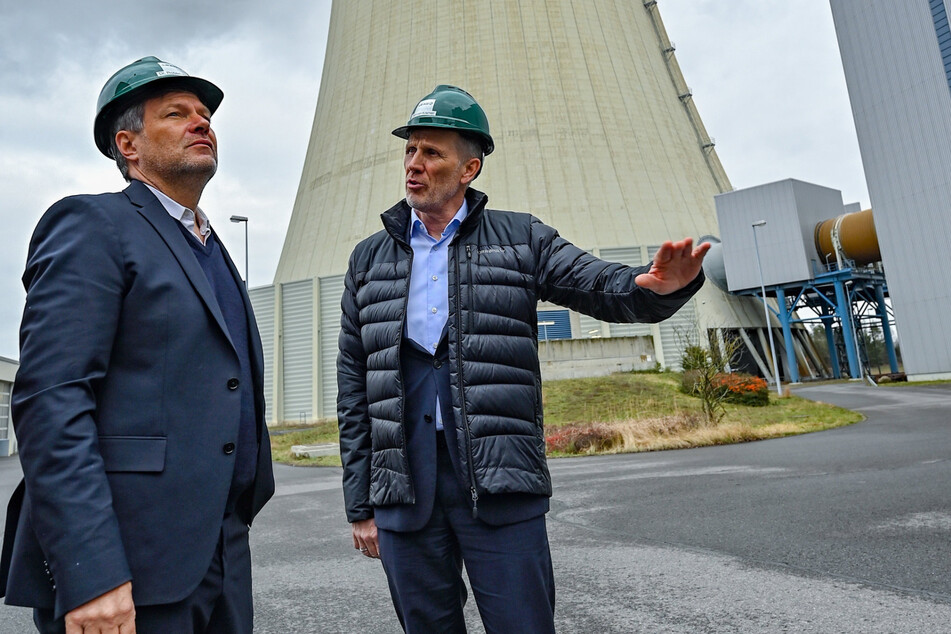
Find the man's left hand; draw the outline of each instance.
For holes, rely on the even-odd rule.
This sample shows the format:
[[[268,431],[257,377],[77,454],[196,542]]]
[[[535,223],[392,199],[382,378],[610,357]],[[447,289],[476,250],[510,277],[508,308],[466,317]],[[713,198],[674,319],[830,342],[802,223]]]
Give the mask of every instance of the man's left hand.
[[[701,244],[694,250],[692,238],[688,238],[675,243],[668,241],[663,244],[654,256],[654,260],[648,273],[638,275],[634,280],[637,285],[663,295],[670,294],[683,288],[696,278],[700,271],[703,259],[711,245],[707,242]]]

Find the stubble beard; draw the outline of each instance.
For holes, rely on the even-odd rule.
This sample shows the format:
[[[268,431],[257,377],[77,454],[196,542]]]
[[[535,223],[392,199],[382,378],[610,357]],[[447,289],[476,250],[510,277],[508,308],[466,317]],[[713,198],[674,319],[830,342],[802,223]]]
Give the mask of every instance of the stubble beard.
[[[408,205],[412,208],[422,213],[438,213],[444,211],[445,206],[458,192],[458,188],[445,184],[437,186],[430,185],[422,194],[406,191],[405,199]],[[457,210],[453,209],[453,213]]]
[[[147,161],[142,167],[159,176],[167,182],[182,183],[187,183],[202,190],[215,174],[217,170],[217,155],[216,150],[213,156],[189,157],[179,160],[166,156],[156,157],[155,160]]]

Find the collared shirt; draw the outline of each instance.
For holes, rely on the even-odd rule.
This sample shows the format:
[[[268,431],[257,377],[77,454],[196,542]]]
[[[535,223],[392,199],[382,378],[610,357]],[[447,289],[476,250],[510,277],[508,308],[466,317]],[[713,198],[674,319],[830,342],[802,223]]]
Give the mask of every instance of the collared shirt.
[[[448,271],[448,249],[449,243],[468,213],[468,202],[464,202],[438,239],[429,235],[416,210],[412,210],[410,233],[410,245],[413,251],[413,259],[407,308],[406,335],[429,352],[434,354],[448,318],[449,302]],[[436,429],[443,429],[441,411],[437,397],[436,412]]]
[[[159,190],[155,188],[147,183],[143,183],[149,188],[170,215],[178,221],[187,229],[189,234],[204,245],[211,232],[210,222],[208,218],[200,208],[194,211],[178,203]],[[196,216],[198,220],[200,228],[200,238],[195,232]]]

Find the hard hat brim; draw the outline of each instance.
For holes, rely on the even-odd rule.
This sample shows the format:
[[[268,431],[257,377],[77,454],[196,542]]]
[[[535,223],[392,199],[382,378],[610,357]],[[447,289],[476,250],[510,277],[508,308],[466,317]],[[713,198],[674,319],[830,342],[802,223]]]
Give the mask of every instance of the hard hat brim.
[[[404,139],[408,139],[413,130],[423,128],[434,128],[451,130],[460,134],[472,136],[479,139],[482,145],[485,157],[494,151],[494,142],[492,138],[476,130],[469,130],[462,128],[454,124],[434,122],[425,123],[400,126],[390,132],[395,136]]]

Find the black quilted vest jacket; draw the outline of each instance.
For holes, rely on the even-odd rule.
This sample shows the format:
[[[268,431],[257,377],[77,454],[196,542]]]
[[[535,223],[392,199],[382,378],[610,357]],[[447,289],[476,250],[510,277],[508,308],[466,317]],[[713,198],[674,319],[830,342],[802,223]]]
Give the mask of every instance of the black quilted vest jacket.
[[[470,188],[466,195],[470,211],[449,246],[449,306],[448,329],[453,413],[459,431],[456,450],[474,497],[511,492],[551,496],[551,481],[546,462],[537,338],[537,301],[549,301],[609,322],[658,322],[674,314],[703,284],[703,275],[677,293],[662,296],[636,286],[633,279],[650,267],[633,268],[600,260],[560,237],[556,231],[529,214],[486,209],[487,195]],[[358,244],[351,255],[342,300],[342,316],[338,360],[338,417],[346,508],[349,522],[373,517],[373,506],[415,502],[405,449],[403,429],[403,391],[398,354],[404,333],[412,253],[407,238],[411,211],[404,200],[382,214],[384,229]]]

